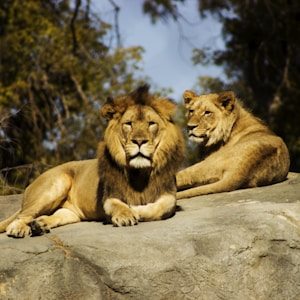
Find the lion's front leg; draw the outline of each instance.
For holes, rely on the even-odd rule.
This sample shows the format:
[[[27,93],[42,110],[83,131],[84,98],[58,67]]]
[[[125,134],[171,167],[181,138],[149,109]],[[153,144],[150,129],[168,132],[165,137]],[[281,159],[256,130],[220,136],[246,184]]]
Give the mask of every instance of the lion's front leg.
[[[174,195],[170,194],[164,194],[157,200],[153,203],[145,204],[147,205],[142,205],[132,206],[131,208],[138,214],[141,221],[152,221],[165,219],[173,215],[176,209],[176,198]]]
[[[79,217],[76,213],[71,210],[67,208],[60,208],[53,214],[49,216],[48,215],[44,215],[37,218],[28,224],[30,226],[31,230],[31,235],[34,236],[38,236],[50,232],[50,229],[56,227],[68,224],[80,222],[81,221]]]
[[[59,166],[46,172],[40,176],[31,184],[25,190],[23,198],[22,208],[15,218],[5,229],[8,236],[12,237],[21,238],[32,235],[32,227],[28,224],[30,223],[39,216],[48,214],[59,207],[67,196],[72,184],[72,180],[71,176],[63,172]]]
[[[199,183],[200,178],[197,178],[200,176],[197,176],[199,172],[196,172],[194,166],[192,166],[178,172],[177,171],[176,178],[176,182],[177,190],[182,190],[194,186]]]
[[[137,213],[133,210],[125,203],[118,199],[114,198],[109,198],[107,199],[106,199],[103,206],[105,213],[111,220],[114,226],[130,226],[135,225],[139,222],[139,217]]]
[[[216,182],[222,179],[224,173],[223,168],[218,167],[218,164],[213,161],[207,160],[208,161],[203,161],[180,171],[176,173],[176,181],[177,191],[180,191]]]
[[[31,234],[31,229],[29,225],[28,227],[28,223],[34,219],[30,216],[28,217],[20,218],[16,219],[7,226],[6,231],[7,235],[11,237],[22,238],[26,236],[30,236]]]

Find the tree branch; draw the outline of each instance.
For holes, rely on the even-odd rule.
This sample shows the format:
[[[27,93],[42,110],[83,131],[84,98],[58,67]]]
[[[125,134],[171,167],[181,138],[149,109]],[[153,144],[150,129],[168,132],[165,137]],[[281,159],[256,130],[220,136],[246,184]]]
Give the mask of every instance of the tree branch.
[[[88,102],[88,100],[80,84],[75,77],[76,76],[71,75],[71,79],[73,82],[79,95],[81,98],[84,104],[87,104]]]
[[[115,28],[117,43],[117,47],[121,47],[121,42],[119,26],[119,19],[118,21],[120,8],[113,0],[109,0],[109,1],[112,5],[114,7],[115,13]]]
[[[75,56],[77,51],[78,45],[78,43],[76,35],[76,28],[75,23],[78,13],[79,9],[81,5],[81,0],[76,0],[75,10],[74,11],[71,21],[70,25],[71,29],[72,36],[73,42],[73,53]]]

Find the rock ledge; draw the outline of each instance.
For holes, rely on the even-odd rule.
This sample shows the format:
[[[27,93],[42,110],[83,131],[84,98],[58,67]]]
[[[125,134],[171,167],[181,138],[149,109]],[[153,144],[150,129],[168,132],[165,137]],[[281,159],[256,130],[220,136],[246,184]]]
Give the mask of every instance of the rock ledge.
[[[179,299],[256,299],[300,299],[300,174],[290,173],[287,181],[278,184],[265,187],[204,196],[177,201],[181,209],[173,218],[163,221],[143,223],[133,227],[119,228],[94,222],[83,222],[53,229],[50,234],[40,237],[20,239],[12,239],[0,233],[0,299],[136,299]],[[0,219],[5,218],[20,207],[20,195],[0,197]]]

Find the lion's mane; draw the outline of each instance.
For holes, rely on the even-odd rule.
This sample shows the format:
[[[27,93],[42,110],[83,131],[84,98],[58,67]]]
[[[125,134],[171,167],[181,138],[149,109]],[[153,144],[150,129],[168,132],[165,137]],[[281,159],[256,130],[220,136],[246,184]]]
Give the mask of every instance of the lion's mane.
[[[148,93],[149,85],[144,85],[128,95],[127,96],[113,99],[109,98],[106,104],[101,108],[101,114],[110,121],[105,132],[104,142],[100,143],[98,149],[99,171],[101,186],[99,187],[104,199],[108,197],[114,197],[122,200],[130,205],[140,205],[153,202],[161,195],[165,193],[176,194],[175,174],[183,160],[184,154],[184,141],[180,130],[174,123],[172,119],[176,107],[172,100],[162,98],[158,98]],[[161,123],[155,138],[159,140],[158,144],[155,148],[151,158],[151,167],[147,168],[134,168],[128,167],[128,163],[122,139],[122,117],[126,111],[130,110],[135,114],[139,113],[142,116],[135,116],[134,119],[138,119],[143,118],[143,109],[147,106],[153,110],[152,114],[157,114],[161,120]],[[136,130],[143,130],[143,128],[137,128]]]

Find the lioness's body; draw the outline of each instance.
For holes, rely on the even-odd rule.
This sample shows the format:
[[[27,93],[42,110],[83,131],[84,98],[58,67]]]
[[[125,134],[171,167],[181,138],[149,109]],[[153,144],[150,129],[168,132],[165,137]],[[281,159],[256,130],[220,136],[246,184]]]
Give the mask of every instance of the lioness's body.
[[[102,115],[109,120],[104,137],[104,141],[99,143],[97,159],[71,162],[60,165],[51,169],[40,176],[25,190],[21,210],[6,220],[0,223],[0,232],[6,231],[8,236],[17,237],[23,237],[29,235],[39,235],[47,232],[54,227],[86,220],[109,220],[116,226],[124,226],[133,225],[140,221],[147,221],[158,220],[169,217],[175,212],[176,204],[176,191],[175,174],[181,163],[184,151],[183,139],[179,129],[171,120],[171,116],[174,112],[175,104],[166,99],[155,98],[148,94],[148,86],[143,86],[127,96],[109,100],[101,109]]]
[[[189,111],[187,128],[190,140],[194,141],[200,144],[203,155],[203,160],[177,173],[177,185],[178,189],[177,198],[186,198],[201,195],[235,190],[241,188],[257,187],[282,181],[286,178],[289,168],[289,155],[287,147],[281,138],[273,134],[261,121],[245,110],[232,92],[199,96],[190,91],[185,91],[184,96],[186,107]]]

